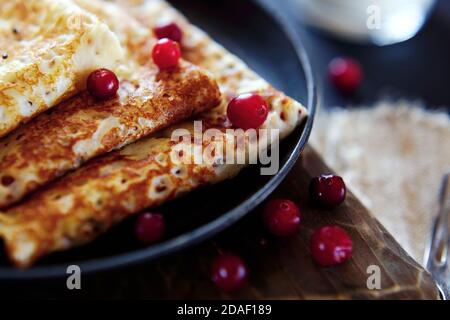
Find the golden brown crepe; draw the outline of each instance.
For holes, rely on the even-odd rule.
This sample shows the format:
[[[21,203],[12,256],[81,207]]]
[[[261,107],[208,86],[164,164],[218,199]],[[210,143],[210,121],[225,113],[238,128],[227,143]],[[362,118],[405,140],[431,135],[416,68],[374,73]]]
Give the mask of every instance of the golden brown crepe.
[[[185,128],[192,133],[192,121],[169,128],[157,136],[149,137],[90,162],[75,172],[64,177],[35,194],[31,198],[0,215],[0,236],[4,239],[8,255],[16,266],[28,267],[39,258],[52,252],[63,250],[92,241],[100,234],[127,217],[144,209],[153,207],[207,184],[215,183],[235,176],[246,164],[222,164],[223,156],[220,152],[210,152],[210,157],[201,164],[195,164],[193,160],[196,150],[191,148],[191,139],[180,141],[170,138],[175,129]],[[184,31],[183,49],[186,58],[197,62],[215,75],[223,92],[222,105],[196,119],[203,119],[204,128],[215,128],[219,136],[229,141],[234,141],[235,137],[224,130],[230,127],[225,111],[228,101],[237,94],[245,92],[254,92],[264,97],[270,108],[269,115],[262,128],[278,130],[281,139],[292,132],[307,116],[307,111],[297,102],[272,88],[269,84],[253,72],[241,61],[214,42],[200,30],[190,24],[172,8],[161,0],[121,1],[123,10],[128,10],[150,28],[161,19],[176,21]],[[219,151],[222,146],[216,141],[203,141],[203,147]],[[255,147],[256,141],[244,138],[246,152]],[[191,161],[180,162],[180,156]],[[271,142],[266,142],[263,149]]]
[[[123,53],[118,39],[105,24],[100,22],[95,16],[81,9],[69,0],[5,0],[0,2],[0,137],[4,136],[23,123],[40,113],[48,109],[85,88],[85,81],[90,72],[101,67],[114,69],[123,57]]]
[[[186,62],[181,62],[178,69],[159,72],[158,68],[150,61],[150,49],[155,41],[151,30],[142,26],[132,18],[123,14],[116,18],[117,12],[102,11],[102,15],[113,17],[112,21],[121,21],[120,28],[114,28],[126,49],[127,63],[120,66],[121,83],[118,98],[106,101],[95,101],[86,91],[60,104],[49,113],[39,116],[8,136],[0,140],[0,208],[4,208],[19,200],[32,191],[73,169],[90,159],[133,142],[154,132],[216,106],[220,103],[220,92],[213,78],[209,74]],[[89,8],[94,7],[95,1],[89,1]],[[131,35],[135,41],[128,40]]]

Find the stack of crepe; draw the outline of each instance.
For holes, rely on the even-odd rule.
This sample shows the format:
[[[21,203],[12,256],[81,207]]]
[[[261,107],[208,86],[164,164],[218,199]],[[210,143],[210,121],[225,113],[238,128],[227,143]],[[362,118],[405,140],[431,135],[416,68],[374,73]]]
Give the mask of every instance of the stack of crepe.
[[[0,66],[0,231],[8,257],[17,267],[28,267],[45,255],[87,243],[129,216],[161,204],[204,185],[216,183],[234,176],[246,165],[228,164],[220,159],[198,163],[194,161],[173,161],[172,153],[188,150],[184,157],[193,158],[195,154],[185,147],[187,140],[173,141],[172,133],[181,127],[192,133],[194,119],[208,124],[204,128],[215,128],[226,139],[233,139],[225,129],[231,126],[226,116],[226,108],[232,98],[242,93],[257,93],[267,101],[270,111],[262,128],[278,130],[281,138],[289,134],[305,119],[307,112],[299,103],[273,88],[238,59],[208,37],[204,32],[193,26],[173,8],[162,0],[117,0],[113,1],[91,0],[11,0],[0,3],[0,47],[5,51]],[[183,31],[182,49],[183,59],[177,69],[160,71],[150,58],[151,49],[156,41],[152,30],[156,25],[174,21]],[[105,101],[96,101],[84,90],[87,74],[98,68],[113,69],[121,81],[117,98]],[[247,151],[255,141],[245,139]],[[205,141],[203,147],[214,146],[214,141]]]

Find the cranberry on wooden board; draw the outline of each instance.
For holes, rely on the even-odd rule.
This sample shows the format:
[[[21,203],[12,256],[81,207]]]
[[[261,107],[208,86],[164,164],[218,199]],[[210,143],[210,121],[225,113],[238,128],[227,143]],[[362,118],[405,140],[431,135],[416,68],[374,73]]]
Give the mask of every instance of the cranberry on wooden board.
[[[241,258],[233,254],[228,253],[222,254],[215,258],[212,264],[211,275],[212,280],[219,289],[225,292],[230,293],[242,289],[246,282],[248,273],[246,264],[242,260]]]
[[[156,242],[160,240],[164,235],[166,227],[164,219],[161,214],[147,213],[143,213],[137,218],[135,226],[135,234],[137,239],[141,242],[145,244],[151,244]]]
[[[183,37],[183,33],[181,29],[176,23],[172,22],[170,22],[170,23],[158,25],[154,28],[154,33],[155,35],[158,39],[167,38],[176,42],[181,43]]]
[[[267,103],[260,95],[251,93],[246,93],[238,96],[231,100],[228,105],[227,114],[228,118],[234,126],[245,130],[250,129],[257,129],[264,123],[267,118],[269,110]]]
[[[116,96],[117,92],[119,88],[119,81],[115,73],[107,69],[102,68],[94,71],[90,74],[87,80],[87,89],[90,94],[95,98],[100,100],[104,100],[109,99]]]
[[[273,234],[279,236],[289,236],[297,233],[299,229],[301,221],[301,217],[300,212],[296,204],[290,200],[284,199],[274,199],[267,202],[264,207],[263,214],[263,219],[266,226],[269,231]]]
[[[181,51],[178,43],[172,40],[165,38],[158,41],[153,48],[152,53],[152,57],[154,62],[159,68],[161,70],[169,69],[177,66],[181,57]]]
[[[357,90],[361,84],[363,79],[363,73],[362,69],[360,65],[356,60],[349,58],[334,58],[330,63],[328,67],[329,77],[331,81],[338,90],[345,94],[350,94]]]
[[[326,208],[330,209],[335,207],[341,204],[345,200],[346,194],[346,186],[343,180],[340,176],[330,175],[322,175],[312,179],[309,186],[309,192],[312,200],[320,206]]]
[[[325,226],[314,231],[310,241],[310,247],[312,256],[315,262],[321,266],[326,267],[330,267],[344,262],[351,258],[353,248],[351,239],[345,230],[337,226]]]

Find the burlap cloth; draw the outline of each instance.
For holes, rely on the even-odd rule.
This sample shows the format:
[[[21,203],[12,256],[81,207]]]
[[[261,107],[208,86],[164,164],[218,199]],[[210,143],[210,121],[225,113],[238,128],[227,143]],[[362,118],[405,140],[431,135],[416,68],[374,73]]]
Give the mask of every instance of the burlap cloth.
[[[443,173],[450,171],[450,121],[446,111],[436,112],[425,111],[419,104],[402,101],[394,103],[382,102],[371,108],[352,108],[342,109],[336,108],[328,112],[319,112],[311,140],[312,145],[321,153],[327,163],[343,176],[348,186],[372,212],[413,258],[422,264],[424,249],[429,235],[432,218],[436,214],[438,191]]]

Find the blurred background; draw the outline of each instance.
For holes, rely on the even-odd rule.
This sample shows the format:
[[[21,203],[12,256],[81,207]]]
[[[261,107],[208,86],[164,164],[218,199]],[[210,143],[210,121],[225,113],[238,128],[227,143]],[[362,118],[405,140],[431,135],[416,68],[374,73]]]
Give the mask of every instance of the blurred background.
[[[276,3],[288,20],[292,21],[306,46],[318,77],[322,85],[323,104],[327,106],[336,105],[345,105],[349,99],[344,99],[330,84],[327,78],[327,67],[331,59],[337,56],[350,56],[356,59],[363,66],[365,78],[360,88],[350,99],[353,103],[371,103],[379,100],[381,95],[396,98],[420,99],[429,107],[442,107],[450,105],[450,91],[448,87],[450,67],[450,43],[448,39],[450,35],[450,2],[446,0],[431,1],[425,0],[392,1],[360,0],[294,0],[272,1],[262,0],[270,5]],[[338,15],[343,24],[353,27],[352,20],[362,21],[356,29],[355,33],[366,35],[371,33],[365,25],[371,17],[366,10],[372,4],[377,2],[397,4],[396,10],[403,10],[397,6],[403,4],[407,8],[413,3],[417,2],[422,9],[422,17],[418,19],[417,14],[410,14],[411,9],[406,9],[406,19],[401,15],[400,26],[406,20],[420,20],[412,29],[417,31],[429,14],[428,19],[416,36],[409,40],[397,44],[382,46],[372,45],[370,38],[353,37],[345,32],[339,33],[335,28],[333,32],[328,32],[328,27],[324,25],[320,31],[301,22],[310,22],[304,20],[306,3],[315,4],[320,9],[319,3],[331,3],[348,4],[342,7],[348,12]],[[328,10],[326,14],[333,22],[337,16]],[[385,13],[381,4],[381,19]],[[367,5],[361,9],[361,5],[367,2],[371,4]],[[373,33],[381,32],[376,29]],[[416,33],[412,32],[410,36]]]

